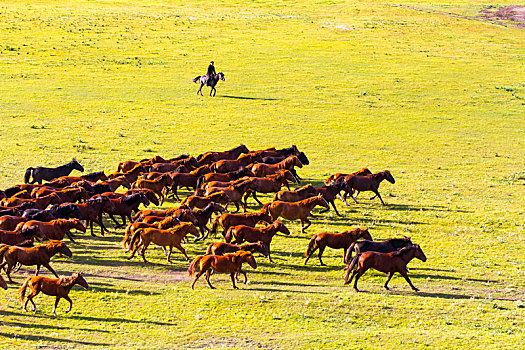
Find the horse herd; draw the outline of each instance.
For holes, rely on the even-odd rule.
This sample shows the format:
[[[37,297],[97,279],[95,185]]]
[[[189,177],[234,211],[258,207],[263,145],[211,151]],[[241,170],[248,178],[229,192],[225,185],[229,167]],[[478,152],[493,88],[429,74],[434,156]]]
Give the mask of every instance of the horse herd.
[[[257,265],[253,253],[259,252],[272,263],[270,246],[273,238],[278,232],[289,235],[290,231],[280,219],[300,221],[302,235],[311,224],[309,218],[314,207],[321,206],[324,213],[332,207],[337,215],[341,216],[334,203],[338,197],[346,204],[348,194],[357,203],[356,197],[359,192],[370,191],[385,205],[378,191],[380,183],[385,179],[393,184],[395,180],[388,170],[373,174],[366,168],[351,174],[336,173],[327,178],[324,186],[303,185],[292,190],[289,184],[301,182],[296,169],[309,164],[309,159],[294,146],[282,149],[270,148],[251,152],[243,145],[221,152],[207,152],[196,157],[184,155],[169,159],[157,156],[139,161],[125,161],[118,164],[116,172],[107,175],[102,171],[81,176],[68,176],[74,170],[85,171],[77,160],[56,168],[37,167],[27,169],[23,183],[0,191],[0,270],[4,269],[9,281],[14,283],[11,276],[21,265],[36,266],[35,276],[27,278],[19,291],[19,298],[26,308],[29,301],[36,310],[33,298],[40,292],[57,297],[53,314],[59,301],[63,297],[73,306],[68,294],[74,284],[89,288],[81,272],[60,278],[50,264],[51,258],[57,254],[72,256],[72,252],[62,240],[66,237],[74,243],[73,229],[84,233],[88,228],[94,237],[93,224],[98,224],[102,236],[108,230],[103,218],[105,213],[117,228],[125,228],[122,245],[131,260],[138,252],[147,265],[146,252],[151,243],[162,247],[170,263],[174,247],[190,260],[183,246],[187,240],[186,235],[196,236],[195,241],[216,237],[220,227],[224,241],[211,243],[204,254],[194,258],[187,273],[194,278],[191,289],[203,273],[210,288],[214,288],[210,282],[211,272],[230,273],[234,289],[237,275],[241,274],[248,281],[241,264],[246,263],[255,269]],[[406,264],[415,256],[425,262],[426,258],[419,245],[412,244],[409,237],[374,242],[368,228],[354,228],[338,233],[325,232],[314,235],[307,246],[305,265],[317,249],[320,264],[325,248],[343,249],[346,266],[345,284],[350,283],[355,276],[354,287],[357,292],[357,281],[367,269],[373,268],[389,274],[385,287],[394,273],[399,272],[416,292],[407,274]],[[192,189],[193,193],[182,200],[178,206],[164,210],[140,208],[138,206],[161,205],[169,195],[179,200],[180,188]],[[55,279],[37,276],[42,265],[55,275]],[[274,194],[273,200],[263,205],[256,193]],[[258,210],[249,214],[247,201],[251,198],[262,207]],[[0,274],[0,286],[7,288],[7,284]],[[235,205],[235,212],[227,212],[229,204]],[[35,246],[34,239],[42,240],[41,244]],[[115,192],[122,186],[127,192]]]

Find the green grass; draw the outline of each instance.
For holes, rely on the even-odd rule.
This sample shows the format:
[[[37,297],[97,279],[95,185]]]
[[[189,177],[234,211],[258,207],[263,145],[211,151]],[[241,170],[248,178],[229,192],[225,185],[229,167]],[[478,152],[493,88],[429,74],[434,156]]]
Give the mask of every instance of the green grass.
[[[218,290],[210,290],[202,279],[192,292],[182,256],[176,253],[176,263],[168,266],[159,250],[149,249],[150,266],[143,267],[138,258],[128,262],[118,243],[123,232],[117,230],[102,238],[80,237],[72,259],[55,258],[52,263],[61,274],[84,270],[91,290],[73,289],[74,311],[65,315],[66,302],[62,301],[56,317],[51,316],[53,298],[37,296],[38,314],[22,312],[13,285],[2,295],[0,337],[1,346],[57,348],[75,347],[152,348],[378,348],[521,348],[525,311],[524,217],[525,95],[523,29],[494,25],[472,18],[492,3],[485,1],[418,2],[317,1],[277,2],[255,1],[189,2],[117,1],[5,1],[0,4],[0,130],[0,188],[22,182],[23,172],[29,166],[63,164],[75,156],[89,171],[115,171],[118,161],[228,149],[244,142],[250,149],[296,145],[309,156],[312,164],[298,171],[310,182],[318,183],[331,173],[354,171],[366,166],[375,171],[390,169],[397,184],[383,184],[380,189],[387,206],[361,195],[361,203],[347,208],[336,202],[345,217],[337,218],[332,211],[315,219],[307,234],[301,236],[298,223],[288,223],[292,236],[276,236],[272,248],[276,265],[258,258],[259,268],[248,272],[249,284],[234,292],[226,275],[212,276]],[[343,286],[342,253],[327,249],[324,268],[313,258],[305,268],[302,255],[312,234],[324,231],[337,232],[356,225],[369,227],[374,238],[408,235],[421,245],[428,258],[426,264],[416,260],[409,265],[412,281],[422,291],[414,294],[404,280],[396,275],[387,294],[382,288],[386,276],[370,270],[360,281],[361,294]],[[195,96],[198,86],[190,80],[203,72],[211,59],[227,79],[218,85],[216,98]],[[202,253],[208,242],[185,244],[191,258]],[[19,282],[33,270],[23,269],[14,279]],[[513,4],[503,0],[498,6]]]

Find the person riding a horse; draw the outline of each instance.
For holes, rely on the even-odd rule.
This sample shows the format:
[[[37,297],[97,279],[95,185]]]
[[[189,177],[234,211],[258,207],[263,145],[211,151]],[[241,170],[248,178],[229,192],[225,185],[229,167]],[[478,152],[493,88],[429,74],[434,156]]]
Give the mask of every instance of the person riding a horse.
[[[207,79],[207,86],[210,86],[209,81],[209,79],[215,75],[216,73],[214,65],[214,61],[211,61],[211,62],[207,69],[207,75],[206,73]]]

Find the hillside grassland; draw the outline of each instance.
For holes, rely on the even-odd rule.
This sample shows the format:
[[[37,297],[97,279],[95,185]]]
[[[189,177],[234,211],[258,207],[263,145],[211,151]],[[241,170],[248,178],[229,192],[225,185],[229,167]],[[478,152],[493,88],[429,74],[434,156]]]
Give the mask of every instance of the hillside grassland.
[[[525,202],[525,31],[509,22],[490,23],[477,15],[484,9],[514,4],[510,2],[468,1],[219,1],[4,1],[0,5],[0,189],[19,183],[27,166],[58,166],[76,157],[87,171],[115,171],[119,161],[230,149],[242,143],[253,149],[295,145],[308,156],[311,164],[297,171],[306,181],[318,185],[332,172],[352,172],[366,166],[375,172],[390,169],[397,182],[379,187],[386,206],[362,192],[359,204],[335,202],[343,215],[317,214],[306,234],[301,234],[298,222],[285,222],[292,232],[290,236],[276,235],[272,247],[275,265],[257,256],[258,269],[247,268],[249,284],[233,290],[228,276],[216,274],[211,278],[217,289],[211,291],[202,278],[191,291],[186,262],[178,251],[169,265],[159,249],[148,249],[149,266],[144,266],[139,258],[128,261],[119,244],[123,230],[113,230],[103,238],[79,234],[72,259],[54,258],[52,264],[61,275],[83,270],[91,288],[87,292],[76,286],[72,291],[73,311],[65,315],[66,301],[61,301],[56,318],[51,315],[54,297],[37,296],[38,313],[22,311],[16,297],[17,284],[0,293],[0,346],[9,347],[67,348],[71,347],[154,348],[378,348],[521,348],[525,329]],[[342,251],[327,249],[323,257],[328,266],[321,267],[315,255],[305,267],[303,254],[311,236],[322,231],[339,232],[354,226],[369,227],[374,240],[406,235],[421,245],[429,260],[410,262],[410,277],[421,292],[414,293],[400,276],[393,277],[389,293],[382,288],[386,275],[369,270],[360,280],[361,294],[343,285]],[[218,84],[216,97],[198,96],[191,79],[204,73],[211,59],[227,80]],[[203,253],[209,241],[184,244],[191,258]],[[22,268],[14,279],[19,283],[34,270]],[[250,212],[260,208],[250,201]],[[169,199],[165,208],[178,204]]]

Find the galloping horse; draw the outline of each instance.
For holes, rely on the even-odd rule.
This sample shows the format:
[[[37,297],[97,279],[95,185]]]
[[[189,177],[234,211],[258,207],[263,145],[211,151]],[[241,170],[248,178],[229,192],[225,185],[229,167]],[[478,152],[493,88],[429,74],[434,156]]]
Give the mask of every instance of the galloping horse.
[[[194,289],[194,285],[198,279],[202,274],[206,273],[206,280],[211,289],[215,289],[210,282],[211,270],[220,273],[229,273],[235,290],[239,288],[235,284],[235,275],[241,273],[245,276],[245,285],[247,281],[246,273],[241,268],[243,263],[248,263],[251,267],[255,269],[257,268],[257,264],[251,252],[241,251],[237,251],[239,252],[226,254],[222,256],[216,255],[202,255],[194,259],[187,271],[190,277],[195,274],[197,264],[199,266],[199,270],[192,283],[191,288]]]
[[[49,222],[44,222],[32,220],[26,222],[22,222],[15,228],[19,231],[31,228],[38,228],[47,238],[55,240],[62,240],[66,234],[71,241],[71,242],[75,243],[73,236],[70,230],[74,228],[82,232],[86,232],[86,227],[82,224],[80,220],[75,218],[71,219],[59,219],[53,220]]]
[[[21,230],[13,231],[0,230],[0,243],[10,245],[17,245],[27,241],[33,242],[34,238],[38,237],[42,240],[47,239],[46,235],[42,233],[40,229],[36,227],[24,229]]]
[[[205,76],[198,76],[191,81],[195,83],[199,80],[200,86],[197,92],[197,96],[200,92],[201,96],[203,96],[201,90],[204,85],[211,86],[210,95],[211,97],[213,91],[213,96],[215,96],[216,91],[215,87],[217,84],[219,80],[225,81],[224,75],[221,71],[215,75],[213,75],[208,78]]]
[[[232,149],[225,151],[212,151],[206,152],[200,155],[196,158],[199,164],[203,165],[210,164],[217,161],[224,159],[237,159],[241,154],[249,152],[248,148],[242,144]]]
[[[407,264],[415,257],[425,262],[426,261],[426,257],[419,245],[410,245],[406,247],[391,253],[382,253],[369,251],[362,254],[357,261],[358,267],[352,274],[351,278],[348,281],[345,277],[345,285],[350,283],[355,275],[354,289],[358,292],[357,284],[358,280],[368,269],[373,268],[381,272],[390,273],[384,285],[385,289],[389,290],[388,283],[395,273],[398,272],[404,277],[414,291],[420,291],[412,283],[407,274]],[[347,270],[350,271],[356,263],[355,259]]]
[[[339,233],[331,233],[323,232],[314,235],[310,241],[305,255],[306,259],[304,263],[305,265],[316,250],[319,249],[318,257],[321,265],[325,265],[322,261],[321,257],[326,247],[329,247],[335,249],[344,249],[344,257],[346,256],[347,250],[357,239],[361,238],[372,241],[372,237],[367,229],[355,228],[356,229],[349,230]]]
[[[27,305],[30,300],[33,305],[33,311],[36,312],[36,305],[32,299],[41,291],[45,294],[48,295],[56,296],[55,305],[53,309],[53,315],[56,316],[56,308],[61,298],[66,299],[70,304],[69,308],[66,311],[66,313],[72,310],[72,301],[68,295],[72,287],[77,283],[86,289],[90,288],[83,276],[81,271],[80,273],[75,273],[68,277],[58,278],[55,279],[39,276],[28,277],[18,292],[19,294],[19,300],[22,304],[24,302],[26,289],[29,287],[30,291],[24,304],[23,310],[27,312]]]
[[[375,174],[362,176],[356,175],[344,180],[343,181],[348,192],[352,192],[354,190],[359,192],[362,191],[371,191],[376,194],[371,199],[378,197],[383,205],[385,204],[380,195],[378,191],[378,188],[381,182],[386,179],[390,183],[394,184],[395,180],[389,171],[387,170]],[[356,203],[358,203],[355,197],[353,195],[352,197]]]
[[[32,174],[33,179],[30,183],[32,184],[36,182],[42,184],[42,180],[50,181],[60,177],[69,175],[75,169],[83,172],[84,170],[83,166],[74,158],[72,161],[64,165],[55,168],[39,167],[34,168],[30,166],[26,171],[24,177],[24,182],[29,183],[30,178]]]
[[[253,253],[256,252],[263,254],[263,256],[268,257],[269,253],[266,247],[262,242],[258,241],[257,243],[249,243],[241,245],[237,245],[223,242],[218,242],[210,244],[207,249],[206,255],[223,255],[229,253],[234,253],[241,250],[244,251],[248,251]]]
[[[272,220],[274,221],[279,217],[289,220],[301,220],[301,234],[312,224],[308,218],[312,209],[317,205],[329,208],[329,205],[320,193],[319,195],[297,202],[290,203],[286,202],[276,201],[265,204],[261,210],[266,212],[271,215]],[[303,223],[307,223],[306,227]]]

